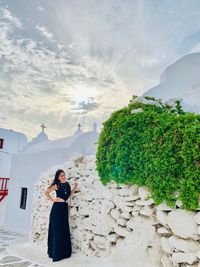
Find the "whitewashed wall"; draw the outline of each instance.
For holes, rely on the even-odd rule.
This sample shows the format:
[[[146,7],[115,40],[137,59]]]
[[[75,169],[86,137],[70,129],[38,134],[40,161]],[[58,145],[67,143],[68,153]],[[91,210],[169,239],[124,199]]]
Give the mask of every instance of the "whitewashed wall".
[[[11,173],[12,179],[9,185],[8,207],[6,210],[4,229],[24,234],[28,234],[30,230],[31,222],[32,205],[33,197],[33,184],[37,179],[40,173],[48,168],[53,165],[60,164],[71,158],[75,154],[79,152],[85,155],[95,154],[96,148],[96,144],[95,144],[98,139],[98,132],[87,132],[80,135],[77,135],[76,139],[71,143],[69,147],[65,147],[59,144],[60,147],[55,147],[52,149],[48,149],[48,145],[46,150],[41,151],[37,150],[33,153],[28,153],[25,151],[13,156]],[[20,204],[21,190],[22,186],[28,189],[26,210],[20,208]],[[43,146],[42,142],[41,144],[42,148]],[[12,223],[14,219],[15,223]]]
[[[0,151],[0,177],[3,178],[8,178],[12,179],[11,172],[12,163],[13,155],[14,155],[18,153],[20,149],[26,145],[27,141],[27,139],[25,135],[21,133],[10,130],[0,128],[0,138],[4,139],[3,147]],[[4,226],[5,222],[7,204],[8,200],[8,196],[5,197],[0,203],[0,226]],[[10,187],[11,179],[8,183],[8,189],[10,189]],[[10,196],[10,192],[9,190],[9,194]]]
[[[10,178],[11,166],[12,158],[12,154],[11,154],[0,152],[0,177],[3,178]],[[7,200],[8,197],[6,196],[0,203],[0,227],[2,227],[4,225],[5,221],[6,208]],[[8,186],[9,188],[10,181],[8,181]],[[1,183],[0,185],[1,187]]]
[[[176,209],[172,209],[163,203],[159,206],[155,206],[153,200],[147,196],[150,194],[146,188],[135,186],[121,185],[117,186],[114,182],[104,186],[100,181],[96,169],[94,156],[86,157],[79,156],[73,158],[62,166],[66,173],[70,184],[73,185],[74,179],[78,180],[78,188],[71,200],[71,205],[69,221],[70,225],[73,248],[73,253],[79,253],[80,249],[86,255],[95,255],[99,257],[107,256],[113,262],[118,266],[134,266],[157,267],[161,266],[165,267],[176,266],[200,266],[200,211],[192,212],[180,209],[181,203],[178,201]],[[55,172],[59,166],[53,166],[39,176],[38,182],[35,185],[32,219],[32,231],[30,235],[30,241],[36,245],[43,244],[46,248],[47,242],[47,234],[50,210],[53,203],[46,199],[43,192],[53,179]]]
[[[23,134],[22,133],[11,130],[7,130],[7,129],[0,128],[0,138],[4,138],[3,149],[0,149],[0,152],[4,152],[12,154],[15,154],[19,152],[27,143],[27,137]]]
[[[7,204],[7,198],[5,197],[0,203],[0,227],[3,227],[5,219],[6,208]]]

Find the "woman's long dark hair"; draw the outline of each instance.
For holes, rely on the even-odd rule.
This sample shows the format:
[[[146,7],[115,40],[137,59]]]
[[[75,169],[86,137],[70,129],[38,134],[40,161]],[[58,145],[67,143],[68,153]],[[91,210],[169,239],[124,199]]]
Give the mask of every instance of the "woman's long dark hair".
[[[58,169],[55,174],[54,180],[53,181],[49,187],[52,187],[50,186],[57,184],[55,185],[59,185],[60,184],[60,180],[58,179],[60,174],[60,173],[64,172],[65,174],[64,170],[60,169]]]

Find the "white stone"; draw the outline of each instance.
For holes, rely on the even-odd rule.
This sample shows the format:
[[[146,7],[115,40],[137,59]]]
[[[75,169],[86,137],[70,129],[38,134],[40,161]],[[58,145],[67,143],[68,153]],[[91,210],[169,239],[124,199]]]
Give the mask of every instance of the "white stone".
[[[112,199],[112,195],[111,192],[109,192],[106,190],[102,188],[100,189],[102,190],[98,190],[90,191],[90,194],[91,198],[108,199],[106,200]],[[88,190],[87,191],[88,193]]]
[[[124,196],[123,199],[125,201],[136,201],[134,200],[139,199],[139,195],[131,195],[127,196]]]
[[[133,211],[139,211],[141,208],[141,206],[136,205],[133,207]]]
[[[126,223],[128,224],[126,224],[128,228],[133,229],[135,228],[135,222],[134,218],[132,218]]]
[[[132,211],[131,214],[134,218],[135,217],[139,215],[139,211]]]
[[[97,235],[95,235],[93,241],[94,239],[94,243],[95,241],[98,245],[98,243],[101,244],[105,244],[106,240],[106,237]]]
[[[129,196],[130,195],[130,191],[127,187],[127,189],[125,188],[123,189],[118,190],[118,194],[121,196]]]
[[[112,209],[110,213],[110,214],[113,218],[117,220],[120,216],[120,212],[115,209]]]
[[[138,108],[131,110],[131,114],[140,113],[138,112],[142,112],[145,111],[141,108]]]
[[[115,205],[114,204],[113,202],[107,199],[104,199],[101,204],[100,209],[102,213],[104,213],[108,214],[109,213],[111,209],[113,209]]]
[[[176,206],[181,207],[182,207],[183,204],[182,201],[178,200],[176,200]]]
[[[85,206],[86,207],[83,207],[79,208],[79,214],[82,215],[89,215],[90,213],[90,209],[89,208]]]
[[[92,241],[91,241],[90,244],[91,245],[93,249],[97,251],[98,244],[97,246],[96,242]]]
[[[173,265],[168,256],[164,254],[161,259],[162,266],[165,267],[173,267]]]
[[[168,238],[162,237],[161,238],[161,243],[163,251],[167,253],[171,254],[173,250],[173,247],[170,245],[169,240]]]
[[[194,221],[198,224],[200,224],[200,212],[198,212],[194,217]]]
[[[123,209],[125,212],[130,212],[134,209],[132,207],[124,206]]]
[[[161,247],[156,246],[158,245],[154,246],[155,245],[151,246],[151,244],[147,249],[147,253],[149,257],[150,255],[150,257],[155,259],[159,257],[159,259],[162,254],[162,250]]]
[[[170,231],[164,227],[159,227],[161,228],[158,228],[157,232],[160,234],[170,234]]]
[[[172,255],[172,259],[175,264],[182,263],[184,263],[193,264],[197,259],[196,255],[194,253],[190,253],[176,252],[178,253],[173,253]]]
[[[146,200],[150,193],[146,187],[139,187],[138,189],[138,193],[140,197],[142,200]]]
[[[132,217],[128,222],[127,220],[127,224],[126,224],[128,228],[133,229],[133,230],[139,226],[143,225],[144,224],[151,226],[154,230],[155,229],[153,225],[152,227],[152,222],[149,218],[145,217],[137,216],[139,217]]]
[[[122,240],[118,241],[116,246],[112,249],[109,258],[110,262],[112,262],[113,266],[118,267],[134,267],[132,266],[138,267],[142,266],[147,267],[160,267],[160,262],[162,254],[161,250],[156,247],[152,249],[155,251],[151,251],[150,255],[147,253],[149,245],[157,236],[153,227],[145,223],[136,225],[134,232],[132,232]],[[154,255],[152,258],[152,254]]]
[[[157,210],[167,211],[171,211],[174,210],[165,203],[162,203],[157,206],[156,207]]]
[[[145,216],[149,216],[150,217],[152,215],[153,211],[149,206],[145,206],[144,208],[140,210],[140,214]]]
[[[135,201],[135,204],[141,206],[139,205],[143,206],[150,205],[154,204],[154,203],[153,199],[144,200],[138,199],[140,200]]]
[[[120,236],[124,236],[125,237],[129,235],[131,233],[124,227],[118,226],[114,228],[114,231]]]
[[[113,201],[115,205],[119,208],[123,210],[124,205],[125,207],[125,202],[123,201],[123,197],[116,195],[114,196],[113,197]]]
[[[118,237],[119,236],[115,233],[111,233],[113,234],[109,234],[107,237],[108,240],[112,242],[116,242]]]
[[[170,245],[180,251],[185,252],[197,252],[200,248],[200,243],[196,241],[190,240],[184,240],[175,236],[171,236],[169,239],[169,241]]]
[[[197,235],[197,226],[194,221],[193,218],[195,213],[190,211],[180,210],[174,210],[168,213],[167,220],[169,226],[175,235],[177,235],[183,238],[191,238]]]
[[[138,194],[138,190],[139,186],[137,185],[128,185],[128,187],[130,191],[130,195],[134,195],[134,196]]]
[[[117,221],[118,224],[122,226],[125,226],[127,221],[126,220],[122,218],[118,218]]]
[[[123,212],[121,213],[121,217],[122,217],[126,219],[130,219],[131,218],[131,214],[128,212]]]
[[[156,213],[157,220],[163,225],[166,226],[167,224],[167,213],[166,212],[161,210],[157,210]]]
[[[198,235],[200,235],[200,225],[199,227],[198,225],[197,230]]]
[[[131,103],[139,102],[144,104],[155,105],[161,107],[163,106],[156,100],[155,101],[150,99],[146,99],[146,98],[142,96],[139,96],[137,97],[132,100],[131,99]]]
[[[196,255],[200,260],[200,247],[199,250],[196,254]]]
[[[135,202],[133,201],[124,201],[124,206],[131,207],[132,209],[135,205]]]
[[[140,197],[137,193],[136,195],[132,195],[131,197],[133,201],[140,199]]]
[[[106,216],[105,218],[104,214],[95,214],[97,215],[92,215],[88,218],[83,219],[81,223],[82,223],[84,228],[92,231],[94,234],[103,235],[107,236],[113,229],[113,227],[115,220],[110,216]],[[80,224],[79,227],[80,229]]]

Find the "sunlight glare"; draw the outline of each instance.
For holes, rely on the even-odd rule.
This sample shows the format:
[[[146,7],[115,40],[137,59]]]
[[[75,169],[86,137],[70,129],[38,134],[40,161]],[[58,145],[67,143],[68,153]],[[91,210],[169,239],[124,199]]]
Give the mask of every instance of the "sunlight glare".
[[[94,98],[98,96],[99,95],[98,90],[94,87],[89,87],[86,85],[79,84],[72,89],[71,90],[70,94],[73,100],[79,103],[82,102],[89,102],[87,101],[91,99],[89,98]]]

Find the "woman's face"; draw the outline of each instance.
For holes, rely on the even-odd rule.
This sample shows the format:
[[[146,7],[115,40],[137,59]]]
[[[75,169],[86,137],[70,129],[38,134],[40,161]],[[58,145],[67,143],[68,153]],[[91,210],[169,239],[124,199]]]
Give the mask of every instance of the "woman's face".
[[[61,172],[58,179],[59,179],[61,183],[64,183],[66,178],[65,173],[63,172]]]

